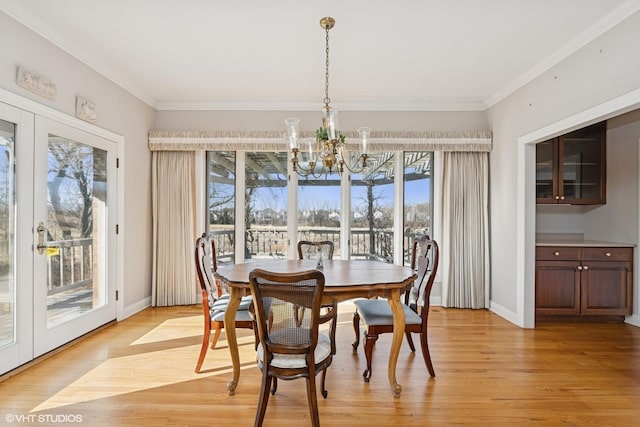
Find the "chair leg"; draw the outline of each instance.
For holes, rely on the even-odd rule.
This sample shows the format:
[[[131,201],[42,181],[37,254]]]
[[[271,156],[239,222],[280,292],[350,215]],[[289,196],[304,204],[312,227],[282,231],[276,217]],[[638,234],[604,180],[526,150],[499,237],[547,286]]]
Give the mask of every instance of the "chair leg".
[[[319,418],[316,391],[315,374],[310,374],[306,379],[307,387],[308,403],[309,405],[312,424],[315,427],[320,427],[320,423]]]
[[[301,327],[304,318],[305,312],[305,308],[296,306],[294,308],[294,316],[295,322],[297,327]]]
[[[427,334],[428,333],[424,332],[420,334],[421,338],[421,345],[423,357],[426,365],[431,377],[435,377],[435,373],[431,359],[428,344],[428,339]]]
[[[411,352],[415,352],[415,347],[413,342],[412,337],[410,332],[405,332],[405,333]]]
[[[355,335],[355,339],[352,344],[353,350],[353,352],[357,352],[358,346],[359,346],[360,336],[360,318],[359,314],[356,310],[353,314],[353,327]]]
[[[195,373],[199,373],[200,371],[205,358],[209,343],[210,335],[210,330],[205,330],[205,332],[203,336],[203,340],[200,353],[199,356],[196,366],[195,371]]]
[[[214,334],[212,339],[210,347],[212,350],[214,349],[221,334],[222,329],[220,328],[214,330]]]
[[[278,381],[277,377],[273,377],[272,385],[271,390],[271,394],[274,396],[277,390]]]
[[[259,401],[254,426],[258,427],[262,426],[269,398],[269,390],[273,377],[267,373],[267,366],[263,366],[263,372],[262,385],[259,396]]]
[[[364,382],[367,383],[369,382],[372,372],[372,354],[374,345],[378,338],[378,334],[372,334],[367,331],[365,334],[365,341],[364,348],[366,359],[367,366],[365,371],[363,373]]]
[[[326,399],[328,395],[328,391],[326,390],[325,383],[327,371],[329,369],[325,368],[323,371],[322,376],[321,386],[322,390],[322,397]]]

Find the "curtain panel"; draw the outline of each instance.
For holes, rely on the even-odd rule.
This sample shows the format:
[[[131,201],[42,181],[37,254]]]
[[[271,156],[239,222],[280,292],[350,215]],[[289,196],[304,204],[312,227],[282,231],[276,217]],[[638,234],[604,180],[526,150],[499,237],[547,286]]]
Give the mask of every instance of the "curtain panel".
[[[488,185],[489,169],[487,153],[451,153],[443,153],[442,180],[442,198],[441,209],[442,227],[441,258],[443,265],[442,305],[448,307],[480,309],[488,306],[488,288],[490,276],[490,263],[488,222]]]
[[[195,156],[193,152],[167,152],[152,152],[152,215],[153,239],[152,306],[190,305],[197,303],[197,292],[193,251],[195,239]]]

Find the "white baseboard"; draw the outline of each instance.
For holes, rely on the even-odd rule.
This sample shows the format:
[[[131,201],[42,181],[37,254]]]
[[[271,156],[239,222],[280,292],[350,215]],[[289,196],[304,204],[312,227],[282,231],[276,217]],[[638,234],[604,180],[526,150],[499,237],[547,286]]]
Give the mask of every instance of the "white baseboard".
[[[633,315],[629,317],[627,317],[624,322],[635,326],[640,327],[640,315]]]
[[[135,303],[123,308],[117,319],[119,322],[151,306],[151,296],[148,297]]]
[[[522,326],[518,322],[516,313],[493,301],[490,301],[490,305],[489,310],[509,321],[517,326]]]

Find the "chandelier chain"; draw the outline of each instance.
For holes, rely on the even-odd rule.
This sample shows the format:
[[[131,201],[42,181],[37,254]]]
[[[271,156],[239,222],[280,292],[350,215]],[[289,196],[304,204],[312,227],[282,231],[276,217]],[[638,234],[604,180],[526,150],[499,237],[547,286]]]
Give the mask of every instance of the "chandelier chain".
[[[329,93],[329,32],[330,28],[328,25],[325,29],[326,33],[326,47],[325,51],[326,55],[325,66],[325,97],[324,99],[325,109],[328,110],[330,102]]]

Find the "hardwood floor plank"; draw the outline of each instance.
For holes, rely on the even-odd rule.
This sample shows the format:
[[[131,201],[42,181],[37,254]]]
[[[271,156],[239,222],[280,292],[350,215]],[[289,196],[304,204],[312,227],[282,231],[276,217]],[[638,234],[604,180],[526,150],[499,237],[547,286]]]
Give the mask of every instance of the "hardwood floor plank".
[[[545,323],[532,330],[521,329],[488,311],[432,308],[429,331],[431,353],[437,377],[429,378],[421,353],[412,354],[404,342],[399,357],[397,377],[403,388],[402,397],[394,399],[389,388],[386,369],[391,337],[381,336],[374,349],[373,374],[369,385],[362,381],[365,360],[361,344],[358,354],[352,352],[351,305],[341,304],[337,337],[339,350],[327,375],[328,399],[318,398],[322,426],[418,425],[512,425],[637,426],[640,419],[640,328],[625,324],[565,324]],[[1,420],[8,416],[32,416],[34,425],[43,425],[37,417],[48,417],[57,424],[71,417],[81,417],[83,425],[151,426],[183,425],[198,426],[212,425],[253,426],[261,374],[254,362],[253,332],[238,330],[242,371],[236,396],[227,396],[226,385],[231,377],[230,360],[224,332],[216,350],[208,352],[201,375],[193,373],[200,346],[202,323],[200,306],[148,309],[124,321],[107,328],[0,383]],[[310,426],[304,380],[279,381],[278,393],[269,400],[264,426]]]

